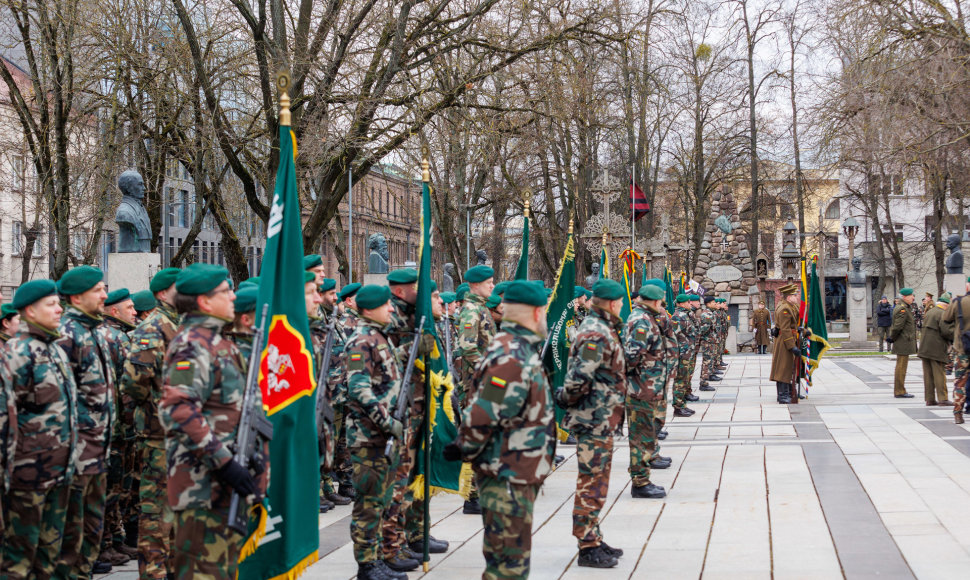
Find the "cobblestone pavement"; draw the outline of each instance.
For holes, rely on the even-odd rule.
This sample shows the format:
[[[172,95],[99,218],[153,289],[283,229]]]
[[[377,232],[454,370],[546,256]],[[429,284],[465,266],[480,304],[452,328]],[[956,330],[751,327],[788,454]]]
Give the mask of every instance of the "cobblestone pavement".
[[[626,551],[617,568],[603,571],[577,567],[575,539],[571,536],[571,511],[576,474],[575,447],[560,446],[559,452],[568,458],[546,482],[536,504],[531,578],[718,578],[961,578],[970,567],[970,520],[963,512],[970,503],[970,431],[952,423],[951,409],[924,406],[920,366],[911,364],[907,387],[914,399],[896,399],[892,397],[893,357],[826,358],[815,375],[815,385],[800,405],[776,405],[774,385],[767,380],[771,355],[734,355],[724,357],[729,366],[715,393],[700,393],[701,401],[688,405],[698,412],[691,418],[671,418],[661,453],[674,459],[671,469],[653,471],[652,479],[669,490],[665,500],[631,498],[626,440],[618,441],[602,528],[607,542]],[[432,555],[430,573],[412,572],[410,578],[459,579],[479,577],[483,569],[480,516],[462,515],[459,497],[441,494],[431,501],[432,535],[452,543],[448,554]],[[321,560],[306,572],[304,579],[350,579],[357,572],[349,539],[349,505],[320,516]],[[125,580],[135,577],[131,564],[103,578]]]

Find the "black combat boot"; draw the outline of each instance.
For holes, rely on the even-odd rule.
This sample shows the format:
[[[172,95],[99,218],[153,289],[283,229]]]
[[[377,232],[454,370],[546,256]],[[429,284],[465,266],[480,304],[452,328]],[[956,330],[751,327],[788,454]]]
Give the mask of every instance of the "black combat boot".
[[[390,558],[385,558],[384,563],[390,569],[397,572],[405,572],[417,569],[420,564],[419,560],[409,558],[403,553],[399,552]]]
[[[657,499],[666,497],[666,490],[661,486],[656,485],[652,483],[647,483],[646,485],[640,486],[633,486],[631,489],[631,495],[635,498],[648,498]]]
[[[437,539],[432,536],[429,536],[429,554],[446,553],[449,547],[449,542]],[[424,548],[423,543],[423,539],[419,539],[409,543],[409,547],[416,553],[423,556],[423,552]]]
[[[667,469],[671,466],[672,462],[669,457],[662,457],[658,456],[650,460],[649,463],[651,469]]]
[[[601,541],[601,548],[608,554],[616,558],[622,557],[624,553],[622,549],[612,547],[608,545],[605,541]]]
[[[578,565],[582,567],[607,568],[611,568],[616,566],[618,562],[617,558],[611,555],[605,551],[601,545],[596,547],[584,548],[579,551]]]
[[[463,514],[473,515],[482,513],[479,501],[476,497],[475,499],[464,502],[463,509]]]
[[[777,394],[777,402],[780,404],[791,404],[790,388],[790,384],[781,382],[776,382]]]

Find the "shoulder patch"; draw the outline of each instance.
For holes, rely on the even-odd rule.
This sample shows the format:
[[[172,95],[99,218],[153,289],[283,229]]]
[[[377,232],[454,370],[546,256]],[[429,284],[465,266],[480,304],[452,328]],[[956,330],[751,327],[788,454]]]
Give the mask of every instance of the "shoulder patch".
[[[355,351],[349,353],[348,358],[348,370],[363,370],[364,366],[363,353]]]
[[[591,342],[585,345],[581,350],[581,359],[591,361],[599,360],[600,356],[601,346],[598,344]]]
[[[172,372],[170,374],[170,383],[176,385],[181,385],[190,384],[194,379],[194,362],[187,360],[175,362]]]
[[[484,386],[481,393],[481,398],[496,403],[501,403],[504,399],[506,391],[507,381],[499,377],[493,375],[490,379]]]

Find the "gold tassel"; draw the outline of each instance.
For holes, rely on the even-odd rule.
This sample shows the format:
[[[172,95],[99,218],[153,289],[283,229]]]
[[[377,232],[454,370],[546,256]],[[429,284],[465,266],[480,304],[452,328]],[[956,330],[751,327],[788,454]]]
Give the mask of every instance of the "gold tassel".
[[[458,495],[459,495],[466,500],[469,498],[471,492],[473,473],[470,463],[463,463],[459,477],[459,486]]]
[[[241,548],[240,555],[238,561],[240,564],[249,556],[255,552],[259,543],[264,537],[266,532],[267,516],[267,511],[263,505],[259,503],[254,505],[250,509],[251,516],[254,511],[258,511],[258,520],[257,527]]]
[[[319,558],[318,551],[314,550],[314,551],[288,571],[283,574],[274,577],[269,580],[294,580],[300,576],[313,564],[317,562]]]

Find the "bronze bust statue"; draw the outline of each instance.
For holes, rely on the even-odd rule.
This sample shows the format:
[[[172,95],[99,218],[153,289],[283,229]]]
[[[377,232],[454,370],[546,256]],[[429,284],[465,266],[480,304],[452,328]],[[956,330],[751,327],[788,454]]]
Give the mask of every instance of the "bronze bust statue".
[[[151,227],[148,215],[143,205],[144,191],[144,182],[142,177],[137,171],[127,170],[121,174],[118,180],[118,186],[124,196],[116,212],[115,220],[119,228],[118,247],[118,253],[146,253],[151,251]]]

